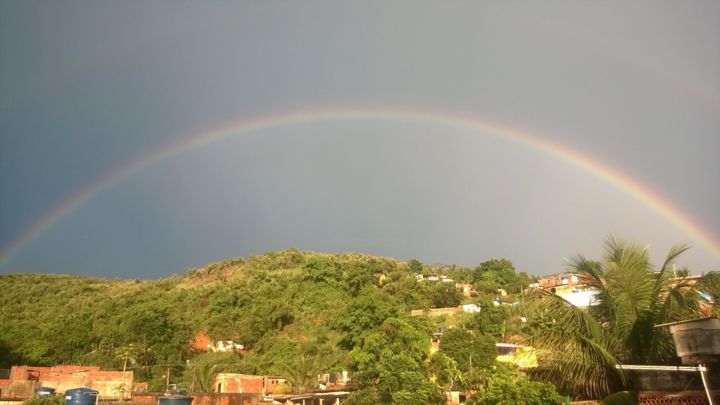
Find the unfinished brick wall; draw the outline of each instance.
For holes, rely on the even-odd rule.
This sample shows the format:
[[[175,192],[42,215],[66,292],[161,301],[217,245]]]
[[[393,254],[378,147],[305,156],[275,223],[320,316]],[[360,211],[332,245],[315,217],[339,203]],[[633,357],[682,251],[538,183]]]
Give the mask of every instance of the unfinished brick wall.
[[[156,404],[158,403],[158,399],[157,395],[146,394],[133,394],[132,401],[133,403],[148,404]]]
[[[199,395],[193,396],[193,400],[192,405],[256,405],[261,402],[262,398],[259,394],[210,394],[208,395]]]
[[[9,382],[3,389],[2,396],[6,398],[26,398],[33,395],[33,391],[36,385],[36,379],[32,380],[31,381],[27,366],[16,366],[11,368]]]
[[[257,394],[201,394],[199,395],[193,395],[192,405],[256,405],[260,403],[263,398]],[[133,395],[132,404],[158,404],[159,395]]]
[[[11,368],[10,375],[10,381],[27,380],[28,378],[28,366],[16,366]]]
[[[12,381],[7,390],[3,390],[3,397],[8,398],[26,398],[32,396],[34,392],[34,388],[36,387],[36,382],[28,380],[22,380],[20,381]]]
[[[227,373],[218,373],[215,377],[213,387],[216,392],[221,393],[254,393],[259,394],[263,393],[264,379],[266,378],[262,376]]]
[[[121,387],[125,387],[125,397],[129,399],[133,378],[133,371],[103,371],[93,366],[61,366],[47,367],[15,366],[11,368],[9,388],[3,390],[3,396],[10,397],[26,398],[34,395],[34,389],[41,386],[54,388],[59,392],[63,392],[69,389],[85,387],[97,390],[101,398],[118,398],[121,392]]]

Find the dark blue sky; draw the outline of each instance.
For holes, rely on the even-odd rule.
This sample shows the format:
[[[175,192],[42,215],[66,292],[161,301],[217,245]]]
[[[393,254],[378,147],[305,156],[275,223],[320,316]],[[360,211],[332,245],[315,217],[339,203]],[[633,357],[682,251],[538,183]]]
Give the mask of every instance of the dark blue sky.
[[[473,265],[492,257],[508,257],[520,270],[539,275],[562,270],[567,257],[580,253],[598,258],[605,235],[610,233],[649,245],[656,263],[673,243],[688,242],[695,247],[679,262],[695,272],[718,270],[720,137],[720,4],[710,0],[681,4],[669,1],[585,3],[559,1],[535,2],[281,2],[182,1],[108,2],[63,0],[54,2],[0,0],[0,272],[41,272],[91,274],[115,277],[160,277],[213,261],[291,247],[328,252],[352,251],[424,261]],[[23,243],[14,243],[66,201],[134,160],[199,133],[243,119],[326,108],[437,111],[494,121],[571,148],[628,176],[671,203],[712,236],[716,251],[627,193],[581,169],[528,146],[466,130],[398,118],[308,122],[248,132],[171,157],[113,184],[61,217],[52,226]]]

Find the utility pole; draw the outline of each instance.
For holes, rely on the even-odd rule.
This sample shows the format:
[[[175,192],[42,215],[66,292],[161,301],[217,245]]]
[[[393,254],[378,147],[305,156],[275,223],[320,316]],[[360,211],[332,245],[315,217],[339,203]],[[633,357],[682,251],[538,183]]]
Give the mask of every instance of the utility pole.
[[[126,387],[126,374],[127,358],[127,354],[124,359],[123,370],[123,382],[120,391],[120,400],[124,402],[124,395]]]
[[[196,378],[196,368],[193,364],[192,375],[191,389],[190,392],[193,393],[195,392],[194,389]]]
[[[166,379],[166,391],[165,389],[166,394],[169,394],[169,389],[170,371],[170,367],[167,368]]]

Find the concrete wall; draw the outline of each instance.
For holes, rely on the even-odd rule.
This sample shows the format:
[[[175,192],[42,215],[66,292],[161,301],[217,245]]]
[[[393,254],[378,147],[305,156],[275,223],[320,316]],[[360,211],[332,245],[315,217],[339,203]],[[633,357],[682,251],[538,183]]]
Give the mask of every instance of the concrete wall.
[[[411,310],[411,316],[435,316],[448,315],[452,315],[463,312],[463,308],[462,305],[458,307],[436,308],[425,310]]]

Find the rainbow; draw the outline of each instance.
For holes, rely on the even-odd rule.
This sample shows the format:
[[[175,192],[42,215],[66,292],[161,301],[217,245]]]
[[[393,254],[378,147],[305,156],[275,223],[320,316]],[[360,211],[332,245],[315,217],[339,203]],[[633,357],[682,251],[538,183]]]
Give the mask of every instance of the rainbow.
[[[626,175],[574,150],[552,142],[538,135],[468,116],[451,113],[404,109],[378,109],[368,108],[340,109],[327,108],[306,111],[298,110],[238,120],[218,128],[196,134],[141,156],[115,169],[101,179],[64,200],[60,205],[42,216],[0,251],[0,266],[4,265],[22,249],[50,229],[67,215],[76,210],[95,196],[116,184],[150,167],[175,156],[222,140],[260,130],[319,122],[353,120],[406,120],[421,123],[451,127],[500,138],[539,150],[585,171],[625,192],[652,209],[692,237],[711,252],[720,258],[720,243],[713,234],[705,230],[671,203]]]

